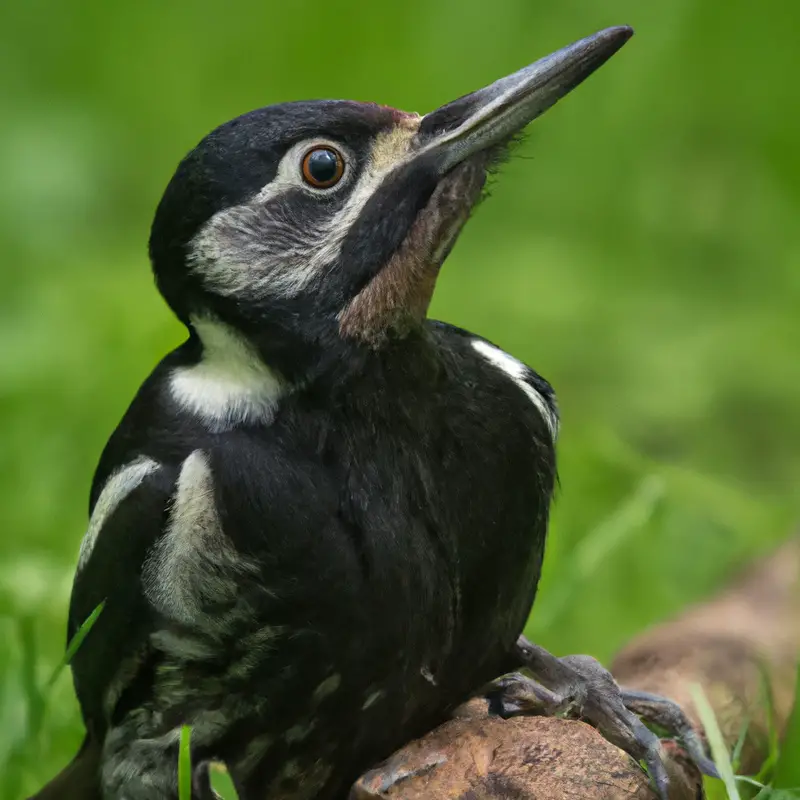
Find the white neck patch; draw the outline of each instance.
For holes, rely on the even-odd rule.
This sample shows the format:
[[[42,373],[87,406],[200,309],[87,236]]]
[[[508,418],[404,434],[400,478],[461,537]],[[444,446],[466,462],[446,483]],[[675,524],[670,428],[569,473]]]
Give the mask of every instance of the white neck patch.
[[[240,424],[271,424],[280,398],[286,392],[286,383],[263,362],[248,341],[224,323],[206,318],[193,318],[192,323],[203,344],[203,355],[196,365],[174,369],[170,379],[170,392],[173,399],[180,407],[200,417],[214,433],[229,430]]]

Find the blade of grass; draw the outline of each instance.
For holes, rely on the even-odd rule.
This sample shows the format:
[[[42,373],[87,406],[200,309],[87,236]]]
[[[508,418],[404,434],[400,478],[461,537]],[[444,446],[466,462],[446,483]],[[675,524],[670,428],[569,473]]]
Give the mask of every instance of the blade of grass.
[[[798,665],[794,705],[785,730],[778,760],[775,768],[773,785],[777,789],[792,789],[796,791],[800,790],[800,664]]]
[[[651,475],[644,478],[635,489],[618,507],[612,514],[587,534],[576,547],[571,557],[569,579],[553,589],[547,603],[537,606],[530,623],[537,631],[551,628],[570,603],[575,587],[589,579],[601,566],[613,552],[645,527],[653,516],[665,493],[664,482],[658,477]]]
[[[80,627],[69,643],[63,657],[51,675],[45,686],[48,691],[54,684],[62,672],[69,664],[98,619],[105,605],[105,601],[102,601],[92,612]]]
[[[22,685],[28,711],[28,718],[27,737],[31,744],[38,742],[44,719],[46,702],[44,693],[41,689],[36,678],[37,650],[34,621],[26,617],[19,620],[19,628],[22,659],[21,668]]]
[[[210,769],[212,787],[220,796],[224,800],[238,800],[238,795],[236,792],[233,782],[224,766],[216,764],[212,764]]]
[[[731,756],[731,762],[734,770],[738,772],[741,762],[741,753],[747,739],[747,735],[749,730],[750,720],[749,716],[745,718],[745,719]]]
[[[26,616],[15,622],[16,636],[7,636],[5,655],[9,656],[4,666],[2,707],[4,723],[11,723],[2,728],[2,740],[0,744],[0,786],[5,796],[14,797],[20,796],[24,772],[27,767],[30,753],[38,743],[38,737],[34,737],[34,731],[41,701],[35,683],[30,675],[31,663],[35,658],[30,651],[33,647],[32,632],[32,623]],[[13,647],[11,640],[18,646]]]
[[[761,701],[766,712],[766,719],[768,735],[768,754],[755,778],[765,784],[771,781],[778,758],[780,749],[779,736],[777,728],[774,698],[770,676],[765,665],[760,664],[760,683]]]
[[[737,782],[749,785],[759,790],[759,792],[769,788],[762,783],[755,779],[745,776],[736,776]]]
[[[729,796],[730,800],[741,800],[727,748],[713,710],[700,684],[691,684],[690,691],[706,735],[713,758]]]
[[[192,777],[191,754],[191,728],[187,725],[183,725],[181,729],[179,748],[178,777],[179,785],[179,800],[192,800]]]

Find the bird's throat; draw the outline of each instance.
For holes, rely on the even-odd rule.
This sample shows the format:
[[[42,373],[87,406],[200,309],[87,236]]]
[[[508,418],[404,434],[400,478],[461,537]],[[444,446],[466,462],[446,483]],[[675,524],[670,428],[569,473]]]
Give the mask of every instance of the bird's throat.
[[[405,335],[425,319],[440,269],[479,197],[486,179],[485,161],[482,157],[460,164],[440,181],[428,202],[416,217],[401,244],[386,263],[348,304],[339,316],[339,329],[343,337],[357,339],[371,346],[379,346],[389,338]]]

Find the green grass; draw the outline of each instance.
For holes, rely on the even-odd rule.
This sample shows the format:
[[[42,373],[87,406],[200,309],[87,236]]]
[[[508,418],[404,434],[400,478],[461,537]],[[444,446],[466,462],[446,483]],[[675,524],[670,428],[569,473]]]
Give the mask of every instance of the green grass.
[[[776,789],[785,791],[794,790],[800,797],[800,665],[798,666],[794,709],[789,719],[783,738],[782,751],[774,771],[774,785]]]
[[[495,184],[493,195],[467,227],[440,280],[432,315],[479,332],[539,369],[558,390],[563,416],[560,455],[561,482],[541,589],[527,632],[556,653],[590,652],[606,660],[633,634],[716,590],[737,568],[777,544],[800,519],[800,372],[798,366],[800,267],[800,108],[791,76],[796,58],[797,4],[778,1],[761,15],[745,0],[536,4],[525,0],[415,0],[392,4],[343,0],[334,12],[319,0],[292,5],[235,0],[223,16],[209,0],[166,4],[48,3],[33,2],[0,4],[0,491],[4,537],[0,538],[0,647],[0,797],[14,800],[37,788],[67,762],[83,736],[70,682],[62,673],[42,703],[38,696],[62,658],[70,583],[83,530],[91,475],[103,445],[146,373],[183,336],[153,289],[145,254],[147,228],[158,197],[178,159],[213,125],[251,107],[297,97],[346,96],[425,111],[607,24],[631,23],[637,35],[606,67],[540,121]]]
[[[741,800],[736,781],[732,760],[710,703],[701,686],[695,684],[692,688],[692,698],[696,706],[707,737],[712,757],[718,770],[729,800]]]
[[[721,780],[706,779],[706,789],[709,800],[740,800],[753,797],[759,800],[797,800],[800,796],[800,749],[798,736],[800,732],[800,665],[798,665],[795,702],[780,746],[774,727],[770,732],[772,743],[771,751],[760,773],[754,777],[737,775],[738,753],[743,745],[746,731],[744,730],[733,750],[729,752],[713,710],[702,688],[698,685],[692,686],[692,695],[707,737],[713,759],[721,776]]]
[[[23,619],[18,621],[16,638],[12,635],[5,638],[7,652],[14,653],[14,644],[18,645],[18,660],[7,671],[0,702],[0,731],[0,774],[5,797],[17,797],[26,782],[26,777],[39,769],[39,761],[47,749],[47,715],[53,704],[53,691],[75,654],[101,614],[105,603],[100,603],[84,622],[69,642],[64,655],[46,680],[40,683],[36,640],[31,620]]]
[[[225,800],[237,800],[238,796],[231,780],[227,772],[221,769],[212,769],[211,780],[212,786],[217,793]]]
[[[178,775],[179,793],[179,800],[192,800],[192,769],[191,746],[191,729],[188,725],[184,725],[181,729],[179,748]]]
[[[55,683],[61,674],[71,663],[76,653],[83,643],[86,637],[93,627],[102,612],[105,605],[105,600],[96,607],[71,639],[68,644],[63,657],[53,671],[44,688],[48,691]]]

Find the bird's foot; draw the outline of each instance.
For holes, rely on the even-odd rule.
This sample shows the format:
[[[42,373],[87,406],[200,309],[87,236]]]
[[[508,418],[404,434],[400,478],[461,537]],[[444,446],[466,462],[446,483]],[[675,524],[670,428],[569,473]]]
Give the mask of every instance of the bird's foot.
[[[659,797],[667,800],[669,780],[659,737],[644,724],[644,720],[678,741],[700,770],[707,775],[718,777],[717,769],[706,755],[702,742],[679,706],[671,700],[651,694],[621,688],[607,670],[592,657],[581,655],[558,658],[521,636],[516,645],[516,655],[524,667],[532,672],[536,680],[515,672],[498,680],[487,694],[490,711],[506,717],[530,714],[542,714],[583,719],[596,727],[605,738],[631,755],[637,762],[645,764]]]

